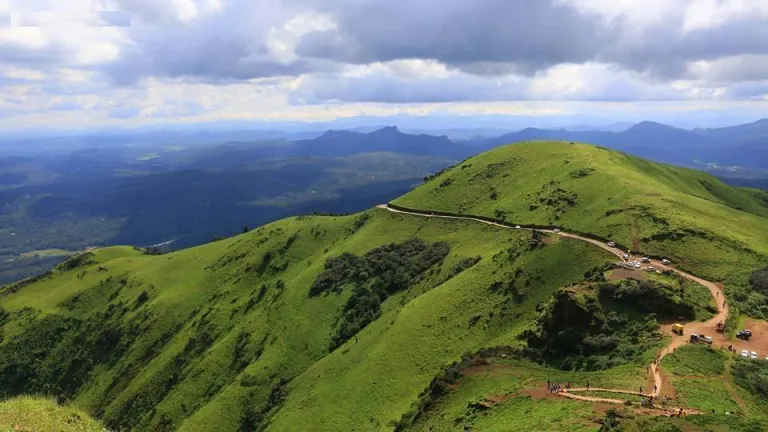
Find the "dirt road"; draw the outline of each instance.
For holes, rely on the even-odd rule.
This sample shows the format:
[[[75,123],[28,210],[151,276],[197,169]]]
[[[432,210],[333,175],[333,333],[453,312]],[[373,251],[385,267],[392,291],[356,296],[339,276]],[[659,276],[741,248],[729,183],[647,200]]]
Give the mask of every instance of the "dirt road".
[[[647,265],[652,266],[661,271],[669,270],[684,278],[700,284],[708,288],[717,307],[718,313],[708,321],[683,323],[687,334],[705,334],[713,337],[715,345],[728,345],[733,344],[722,334],[716,332],[715,327],[718,322],[725,322],[728,315],[728,309],[722,289],[718,284],[705,280],[656,260],[652,260]],[[674,335],[671,343],[664,347],[659,353],[656,359],[650,366],[655,386],[655,390],[651,393],[641,394],[625,390],[613,389],[600,389],[601,391],[622,394],[634,394],[657,397],[662,392],[663,380],[656,364],[666,355],[672,353],[678,347],[686,343],[687,337]],[[425,214],[430,211],[408,211],[395,209],[386,204],[376,206],[391,212],[421,217],[466,220],[474,221],[506,229],[516,229],[533,231],[533,228],[517,228],[512,224],[501,224],[488,221],[470,215],[464,216],[452,216]],[[638,260],[643,257],[632,256],[627,260],[623,258],[625,252],[615,247],[611,247],[601,241],[566,232],[544,229],[536,229],[536,231],[549,233],[593,244],[615,255],[623,261]],[[586,391],[586,389],[571,389],[570,393],[560,393],[562,396],[586,401],[616,403],[624,403],[620,400],[573,395],[573,392]]]

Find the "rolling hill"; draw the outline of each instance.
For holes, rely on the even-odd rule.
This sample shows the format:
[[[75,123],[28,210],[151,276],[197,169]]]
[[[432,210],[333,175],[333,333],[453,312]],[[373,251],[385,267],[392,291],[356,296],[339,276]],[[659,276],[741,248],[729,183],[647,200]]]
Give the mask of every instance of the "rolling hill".
[[[589,382],[607,388],[636,388],[648,384],[643,371],[669,337],[657,331],[660,321],[680,318],[706,320],[714,310],[707,289],[664,273],[631,280],[612,276],[613,253],[582,240],[535,231],[510,229],[469,220],[421,217],[376,208],[351,216],[304,216],[281,220],[240,235],[164,255],[148,255],[133,247],[104,247],[69,259],[49,273],[0,288],[0,396],[47,393],[83,408],[114,430],[236,431],[241,430],[509,430],[539,426],[539,430],[598,430],[602,421],[623,421],[591,404],[541,395],[546,380]],[[402,207],[485,216],[525,224],[554,225],[615,240],[650,253],[672,257],[686,269],[727,284],[729,300],[756,316],[766,309],[748,287],[748,273],[766,263],[765,224],[768,209],[759,192],[732,188],[703,173],[659,165],[594,146],[536,143],[507,146],[466,160],[394,202]],[[768,399],[738,387],[753,409],[749,419],[723,417],[726,400],[714,415],[700,416],[707,424],[752,427],[768,414]],[[657,420],[695,430],[699,419]],[[703,410],[705,404],[694,395],[684,400],[693,409]]]
[[[528,128],[496,137],[477,140],[473,143],[486,150],[512,142],[535,140],[560,140],[592,143],[627,152],[631,154],[656,161],[700,168],[706,168],[711,164],[722,166],[738,166],[764,170],[768,163],[768,118],[755,122],[731,127],[689,130],[649,121],[641,122],[619,131],[546,129]]]

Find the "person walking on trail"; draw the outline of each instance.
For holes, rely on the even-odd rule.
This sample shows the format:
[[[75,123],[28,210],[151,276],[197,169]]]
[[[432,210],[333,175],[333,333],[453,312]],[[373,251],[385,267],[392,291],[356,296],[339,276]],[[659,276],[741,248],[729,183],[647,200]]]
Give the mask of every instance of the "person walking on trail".
[[[657,385],[655,384],[654,383],[653,392],[656,393],[657,389]]]
[[[589,387],[590,387],[589,381],[586,382],[586,387],[587,391],[589,391]]]
[[[551,388],[550,380],[548,378],[547,383],[547,387],[548,389]]]
[[[639,393],[643,394],[641,393],[643,393],[643,389],[641,385],[639,388]]]

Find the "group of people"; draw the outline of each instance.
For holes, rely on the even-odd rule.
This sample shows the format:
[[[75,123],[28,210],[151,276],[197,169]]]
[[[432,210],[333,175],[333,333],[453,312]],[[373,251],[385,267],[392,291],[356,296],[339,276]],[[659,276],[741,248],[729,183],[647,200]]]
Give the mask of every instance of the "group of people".
[[[560,393],[569,391],[571,387],[571,383],[569,382],[564,383],[566,384],[555,383],[551,383],[549,379],[547,382],[547,388],[550,393]],[[587,389],[588,391],[589,386],[588,382],[587,385]]]

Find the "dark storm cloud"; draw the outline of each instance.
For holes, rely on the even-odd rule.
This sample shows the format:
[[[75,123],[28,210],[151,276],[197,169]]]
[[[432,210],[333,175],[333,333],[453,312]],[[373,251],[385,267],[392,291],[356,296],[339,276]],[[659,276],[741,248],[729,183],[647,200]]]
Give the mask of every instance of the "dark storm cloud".
[[[360,1],[350,2],[333,11],[338,20],[338,31],[332,30],[305,35],[298,48],[299,55],[318,57],[359,64],[400,59],[434,59],[479,75],[505,74],[513,72],[530,74],[560,63],[579,63],[591,60],[599,54],[602,43],[609,39],[612,30],[596,17],[583,15],[569,7],[549,0],[443,0],[438,3],[431,0],[392,0],[388,1]]]
[[[767,20],[750,19],[730,22],[718,27],[693,30],[689,32],[682,32],[681,23],[666,22],[649,28],[639,36],[619,38],[607,45],[596,59],[617,64],[628,69],[651,72],[662,79],[686,78],[687,72],[687,63],[700,60],[711,61],[732,56],[768,54],[768,24]],[[744,72],[733,69],[734,78]]]
[[[295,75],[312,71],[309,62],[299,59],[288,64],[280,64],[266,57],[266,48],[256,46],[244,38],[229,36],[224,32],[215,31],[219,35],[197,32],[191,32],[185,28],[179,28],[173,31],[164,30],[158,33],[153,32],[141,36],[139,44],[125,49],[119,60],[107,66],[106,70],[117,84],[132,84],[147,76],[176,78],[184,77],[208,81],[226,81],[285,75]]]
[[[684,32],[682,15],[662,17],[654,24],[639,28],[628,16],[610,20],[575,9],[569,2],[560,0],[348,0],[289,0],[231,1],[220,10],[183,23],[172,3],[146,0],[117,0],[122,12],[131,14],[133,24],[127,33],[133,44],[123,47],[120,59],[106,69],[117,83],[130,84],[148,76],[183,77],[213,82],[334,71],[346,64],[365,64],[404,59],[433,59],[473,75],[490,77],[511,74],[532,76],[558,64],[598,62],[610,63],[620,68],[648,73],[648,77],[662,82],[689,77],[689,62],[747,54],[768,54],[768,22],[755,18],[728,21],[716,27]],[[329,14],[336,24],[334,29],[309,32],[296,41],[296,57],[276,58],[269,42],[270,32],[281,31],[288,20],[302,12]]]
[[[278,0],[266,0],[259,2],[237,0],[230,2],[221,10],[204,14],[188,22],[184,22],[170,3],[144,0],[120,0],[121,11],[133,14],[132,25],[127,34],[132,41],[131,45],[123,48],[120,59],[106,67],[107,73],[119,84],[132,84],[144,77],[179,77],[215,82],[300,74],[311,72],[333,70],[332,63],[319,59],[277,59],[270,51],[268,39],[273,28],[289,18],[290,14],[280,8]]]
[[[338,19],[338,29],[308,34],[302,39],[298,49],[300,55],[313,56],[360,64],[412,58],[434,59],[475,75],[531,74],[561,63],[607,62],[631,70],[651,73],[656,79],[667,80],[686,77],[688,62],[748,54],[768,54],[768,23],[765,19],[753,18],[733,20],[711,28],[684,31],[682,15],[662,17],[654,24],[641,28],[627,16],[608,21],[595,15],[577,11],[566,2],[549,0],[444,0],[437,5],[432,0],[397,0],[381,1],[363,0],[350,3],[329,2],[327,9]]]

